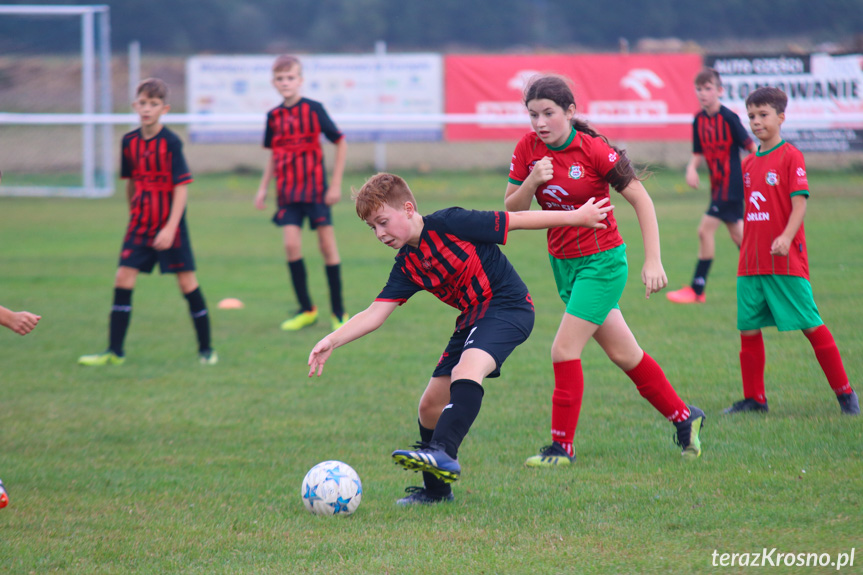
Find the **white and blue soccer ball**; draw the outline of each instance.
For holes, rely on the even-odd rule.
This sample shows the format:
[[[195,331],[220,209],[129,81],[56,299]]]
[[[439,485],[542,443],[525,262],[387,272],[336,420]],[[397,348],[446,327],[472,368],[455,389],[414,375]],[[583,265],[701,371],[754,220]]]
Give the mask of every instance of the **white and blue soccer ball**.
[[[350,515],[359,507],[362,497],[362,486],[360,478],[354,469],[345,463],[340,461],[331,460],[319,463],[309,470],[302,483],[301,493],[304,506],[310,512],[317,515]]]

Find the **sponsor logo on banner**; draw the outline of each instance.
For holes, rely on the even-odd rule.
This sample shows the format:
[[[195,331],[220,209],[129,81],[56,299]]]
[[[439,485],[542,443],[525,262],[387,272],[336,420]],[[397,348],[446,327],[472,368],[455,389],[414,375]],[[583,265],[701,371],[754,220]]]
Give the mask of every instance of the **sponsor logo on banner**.
[[[537,71],[552,71],[570,80],[578,111],[605,136],[612,140],[687,140],[691,138],[691,123],[693,115],[699,108],[692,85],[693,79],[702,65],[702,57],[696,54],[574,54],[570,55],[509,55],[495,56],[453,55],[445,57],[446,112],[453,114],[477,114],[512,117],[513,123],[488,122],[484,124],[449,124],[446,129],[446,139],[451,140],[517,140],[531,129],[523,100],[524,88]],[[673,115],[677,116],[673,122],[667,119]]]
[[[783,138],[804,152],[839,152],[863,150],[863,121],[858,119],[863,112],[863,54],[814,54],[810,55],[782,55],[769,57],[740,55],[729,56],[715,55],[705,56],[704,64],[714,68],[721,74],[724,91],[722,103],[741,117],[747,126],[745,103],[747,96],[757,88],[768,86],[779,88],[787,95],[786,121],[782,128]]]

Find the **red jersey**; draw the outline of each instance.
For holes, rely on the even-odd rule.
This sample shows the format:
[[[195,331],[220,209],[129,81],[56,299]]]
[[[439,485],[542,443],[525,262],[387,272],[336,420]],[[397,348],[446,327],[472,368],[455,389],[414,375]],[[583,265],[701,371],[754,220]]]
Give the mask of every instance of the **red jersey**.
[[[343,136],[326,112],[322,103],[302,97],[297,103],[289,107],[281,105],[268,112],[264,143],[264,147],[272,150],[272,161],[276,178],[277,204],[279,208],[291,203],[307,202],[312,203],[322,203],[327,186],[323,152],[320,141],[321,133],[332,143],[339,141]]]
[[[182,143],[178,136],[164,126],[157,135],[149,139],[144,139],[140,128],[125,134],[122,141],[121,162],[121,178],[133,180],[134,192],[131,202],[130,219],[125,240],[141,244],[151,245],[154,238],[170,217],[175,186],[193,182],[182,151]]]
[[[536,163],[546,156],[551,157],[553,165],[553,178],[536,189],[535,197],[543,210],[576,210],[593,197],[598,201],[609,196],[609,184],[605,178],[619,159],[617,152],[602,139],[578,132],[573,129],[568,140],[559,148],[548,148],[533,131],[526,134],[518,143],[513,154],[509,177],[509,183],[521,185],[527,178]],[[623,244],[613,213],[608,211],[606,222],[607,229],[592,229],[580,227],[566,227],[550,228],[547,232],[548,250],[551,255],[560,259],[576,258],[608,250]]]
[[[771,244],[786,228],[792,209],[791,196],[802,194],[809,196],[809,189],[803,154],[796,148],[783,140],[778,146],[765,152],[758,151],[744,159],[742,164],[745,199],[744,230],[740,252],[738,276],[761,275],[791,275],[809,279],[808,259],[804,228],[802,224],[791,242],[788,257],[770,255]]]

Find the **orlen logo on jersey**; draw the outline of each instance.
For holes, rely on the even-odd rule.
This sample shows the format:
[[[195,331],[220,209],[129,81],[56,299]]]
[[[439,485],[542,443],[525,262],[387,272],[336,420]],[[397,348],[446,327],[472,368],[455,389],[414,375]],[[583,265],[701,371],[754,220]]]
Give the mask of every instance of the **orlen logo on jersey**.
[[[770,216],[769,212],[761,212],[761,202],[766,203],[766,198],[760,191],[753,191],[749,197],[749,203],[753,205],[757,211],[746,213],[746,222],[759,221],[770,221]]]
[[[555,201],[549,201],[547,198],[545,202],[545,207],[552,209],[574,210],[577,207],[570,205],[563,205],[561,196],[567,196],[570,194],[563,188],[556,185],[550,185],[545,188],[542,191],[543,196],[548,196]]]
[[[767,172],[765,180],[768,185],[772,186],[776,186],[779,182],[779,177],[777,173],[773,171]]]

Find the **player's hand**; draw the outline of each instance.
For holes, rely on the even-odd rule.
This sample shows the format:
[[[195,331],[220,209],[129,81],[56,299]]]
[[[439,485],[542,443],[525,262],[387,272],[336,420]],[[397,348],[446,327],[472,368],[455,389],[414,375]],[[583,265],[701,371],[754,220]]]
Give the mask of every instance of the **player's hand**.
[[[771,255],[783,256],[788,256],[790,248],[790,240],[783,236],[779,236],[772,242],[770,250]]]
[[[341,199],[341,190],[340,186],[330,186],[327,190],[324,196],[324,203],[328,206],[332,206],[338,203]]]
[[[314,375],[320,376],[322,373],[324,365],[330,356],[334,348],[328,337],[326,337],[317,343],[310,354],[308,362],[309,368],[309,372],[308,376],[311,377]]]
[[[11,316],[11,320],[6,327],[23,336],[32,331],[36,326],[41,318],[42,317],[26,311],[21,311],[19,312],[14,312]]]
[[[553,165],[550,157],[546,156],[536,162],[528,178],[533,180],[536,184],[538,186],[552,179],[553,175]]]
[[[667,286],[668,280],[661,262],[645,262],[641,274],[643,282],[646,288],[645,299],[649,299],[650,295],[659,291]]]
[[[152,247],[158,251],[164,251],[171,247],[176,236],[176,227],[166,226],[160,230],[154,238]]]
[[[260,210],[264,210],[266,207],[265,199],[266,201],[267,189],[259,189],[255,197],[254,201],[254,205],[256,209]]]
[[[609,204],[610,198],[606,197],[596,202],[594,197],[591,198],[575,211],[580,217],[581,223],[575,225],[579,226],[598,229],[607,229],[606,224],[602,223],[606,218],[609,212],[613,210],[614,206]]]
[[[694,189],[698,189],[700,185],[700,178],[696,168],[688,167],[686,173],[686,182],[690,187]]]

